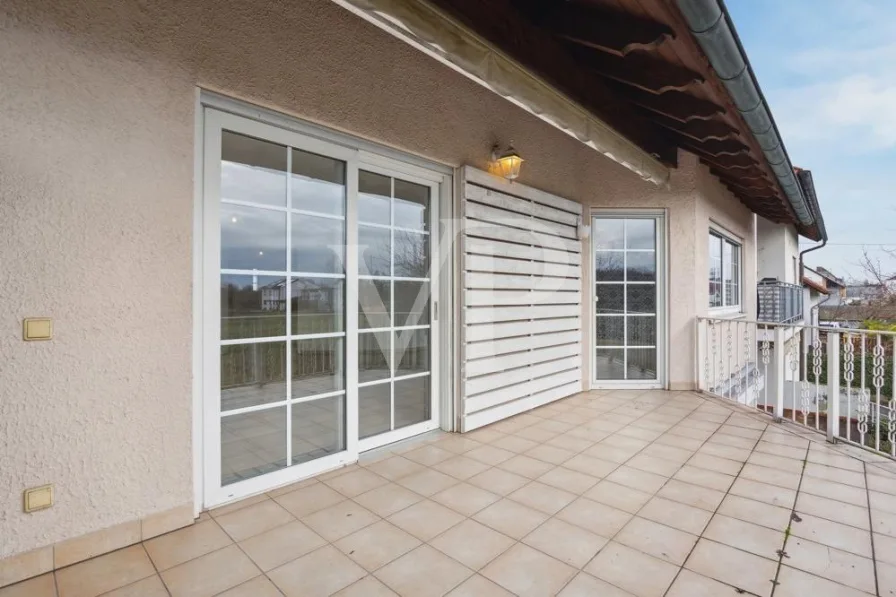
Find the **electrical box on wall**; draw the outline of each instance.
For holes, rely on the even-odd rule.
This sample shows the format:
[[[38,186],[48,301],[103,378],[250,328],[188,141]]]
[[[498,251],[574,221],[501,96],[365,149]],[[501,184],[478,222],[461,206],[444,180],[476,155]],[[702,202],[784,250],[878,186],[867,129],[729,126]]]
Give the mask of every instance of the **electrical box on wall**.
[[[52,484],[48,484],[43,486],[26,489],[24,493],[24,511],[28,513],[46,509],[52,506],[54,501],[54,493]]]
[[[49,318],[26,318],[23,322],[23,339],[26,341],[49,340],[52,338],[52,320]]]

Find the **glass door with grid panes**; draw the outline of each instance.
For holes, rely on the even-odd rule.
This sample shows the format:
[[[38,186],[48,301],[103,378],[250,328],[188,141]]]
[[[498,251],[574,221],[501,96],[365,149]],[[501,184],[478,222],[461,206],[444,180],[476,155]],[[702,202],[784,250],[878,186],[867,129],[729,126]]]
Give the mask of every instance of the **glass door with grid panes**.
[[[662,255],[662,215],[639,216],[610,214],[603,214],[592,217],[592,241],[594,270],[594,323],[592,373],[595,387],[659,387],[661,383],[661,365],[663,361],[661,325],[663,296]]]
[[[327,470],[357,459],[359,451],[438,427],[432,312],[433,280],[429,264],[436,263],[432,227],[440,183],[402,170],[383,168],[384,158],[368,164],[359,150],[206,108],[203,189],[203,385],[205,506],[215,505]]]

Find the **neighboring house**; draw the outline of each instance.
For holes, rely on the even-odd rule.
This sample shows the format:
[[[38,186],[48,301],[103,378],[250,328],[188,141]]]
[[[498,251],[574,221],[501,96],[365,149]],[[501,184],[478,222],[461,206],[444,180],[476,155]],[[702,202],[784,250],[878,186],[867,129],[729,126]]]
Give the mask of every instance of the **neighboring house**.
[[[103,3],[8,0],[1,5],[0,116],[2,261],[10,292],[0,294],[4,323],[0,417],[5,422],[0,586],[192,523],[201,511],[352,463],[365,451],[436,429],[463,433],[586,389],[697,389],[697,317],[756,319],[757,275],[797,285],[796,237],[826,238],[812,183],[795,174],[750,68],[716,0],[665,2],[616,0],[612,16],[597,4],[435,1],[360,0],[230,3],[120,0],[112,10]],[[55,487],[56,504],[41,512],[23,513],[21,491],[48,482]],[[28,317],[52,317],[52,340],[22,344],[16,331]],[[256,318],[260,303],[264,325],[227,327],[224,317]],[[300,279],[309,295],[291,296]],[[326,332],[301,322],[325,322]]]

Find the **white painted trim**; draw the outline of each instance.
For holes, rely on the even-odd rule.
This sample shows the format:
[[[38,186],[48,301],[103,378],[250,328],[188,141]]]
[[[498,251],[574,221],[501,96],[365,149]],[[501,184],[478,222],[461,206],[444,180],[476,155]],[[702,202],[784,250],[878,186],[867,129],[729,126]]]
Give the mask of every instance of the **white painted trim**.
[[[204,493],[203,457],[204,453],[203,366],[203,230],[204,130],[204,110],[201,103],[201,91],[197,88],[194,93],[194,184],[192,236],[192,390],[192,456],[193,510],[194,518],[199,516],[203,506]]]

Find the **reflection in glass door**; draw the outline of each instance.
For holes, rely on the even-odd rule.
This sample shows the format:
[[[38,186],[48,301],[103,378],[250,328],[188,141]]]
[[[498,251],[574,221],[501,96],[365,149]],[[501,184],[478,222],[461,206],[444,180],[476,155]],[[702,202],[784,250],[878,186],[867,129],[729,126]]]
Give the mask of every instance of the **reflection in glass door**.
[[[212,506],[293,481],[357,460],[358,452],[438,427],[437,388],[437,312],[432,299],[437,293],[438,276],[430,273],[431,263],[438,263],[434,230],[440,185],[448,179],[427,170],[226,113],[206,109],[204,155],[202,348],[204,505]]]
[[[434,185],[408,181],[382,172],[361,169],[359,173],[359,192],[357,208],[358,232],[358,328],[359,434],[363,449],[391,442],[406,434],[399,431],[432,420],[430,292],[429,272],[432,247],[430,222]]]
[[[346,162],[222,129],[220,172],[220,284],[221,292],[220,347],[221,486],[225,486],[346,450],[345,336]]]
[[[655,386],[660,383],[659,370],[660,357],[659,344],[661,289],[661,220],[659,216],[630,216],[602,215],[593,217],[592,228],[592,242],[594,261],[594,305],[595,311],[593,376],[598,385],[612,385],[619,382],[629,382],[633,385]]]

